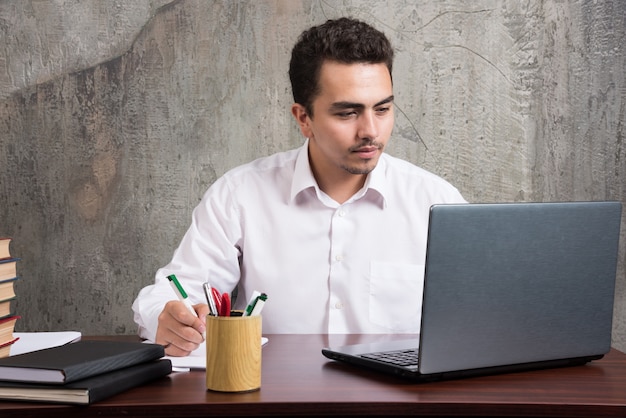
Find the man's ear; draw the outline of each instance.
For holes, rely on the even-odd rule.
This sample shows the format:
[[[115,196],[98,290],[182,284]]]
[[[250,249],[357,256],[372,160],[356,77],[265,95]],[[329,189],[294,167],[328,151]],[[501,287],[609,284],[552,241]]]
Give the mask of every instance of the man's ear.
[[[310,125],[310,119],[304,107],[300,104],[294,103],[291,108],[291,112],[299,126],[302,133],[304,137],[308,138],[312,138],[312,131]]]

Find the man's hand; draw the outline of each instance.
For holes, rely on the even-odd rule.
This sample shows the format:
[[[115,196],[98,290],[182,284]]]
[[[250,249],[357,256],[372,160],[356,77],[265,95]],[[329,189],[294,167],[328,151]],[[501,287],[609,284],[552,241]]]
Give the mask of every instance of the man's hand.
[[[166,355],[173,356],[186,356],[192,351],[196,349],[204,340],[203,334],[206,328],[205,321],[206,316],[209,312],[208,306],[204,304],[193,305],[198,317],[194,316],[182,302],[172,300],[167,303],[158,318],[158,324],[155,343],[164,346]]]

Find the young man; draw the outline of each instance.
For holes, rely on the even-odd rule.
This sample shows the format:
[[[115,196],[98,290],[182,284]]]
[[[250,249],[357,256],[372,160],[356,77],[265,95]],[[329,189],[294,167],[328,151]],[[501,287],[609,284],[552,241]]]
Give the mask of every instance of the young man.
[[[143,288],[132,306],[141,337],[166,346],[166,354],[177,356],[186,355],[201,344],[208,310],[201,285],[207,281],[221,292],[231,292],[238,287],[236,307],[242,310],[254,289],[269,295],[263,311],[263,333],[418,333],[429,209],[432,204],[465,202],[458,190],[439,177],[413,165],[383,153],[394,124],[392,76],[393,49],[384,34],[360,21],[341,17],[304,31],[293,49],[289,71],[294,99],[291,112],[307,140],[301,148],[259,159],[229,171],[210,187],[193,213],[191,224],[169,264],[158,270],[154,284]],[[166,279],[171,273],[177,276],[195,304],[196,318],[175,296]]]

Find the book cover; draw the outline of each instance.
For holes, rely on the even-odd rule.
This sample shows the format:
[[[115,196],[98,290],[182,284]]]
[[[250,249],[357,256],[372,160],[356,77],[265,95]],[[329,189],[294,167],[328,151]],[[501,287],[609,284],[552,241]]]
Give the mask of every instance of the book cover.
[[[77,342],[56,347],[31,352],[0,359],[0,380],[29,383],[64,384],[111,371],[153,360],[159,359],[164,356],[164,349],[161,345],[136,342],[121,342],[101,340],[82,340]]]
[[[10,245],[12,238],[8,237],[0,237],[0,260],[3,259],[11,258],[10,249]]]
[[[0,382],[0,399],[19,401],[48,402],[72,404],[90,404],[107,398],[127,390],[147,383],[170,374],[172,370],[171,360],[163,359],[143,363],[87,378],[63,385],[30,384],[15,382]]]

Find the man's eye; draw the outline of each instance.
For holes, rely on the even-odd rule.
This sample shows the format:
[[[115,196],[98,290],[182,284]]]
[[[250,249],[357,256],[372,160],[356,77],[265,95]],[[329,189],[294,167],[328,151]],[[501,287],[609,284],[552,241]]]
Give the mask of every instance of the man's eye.
[[[386,106],[386,107],[377,108],[376,111],[377,113],[382,114],[387,113],[390,109],[391,108],[390,106]]]
[[[343,118],[347,118],[356,115],[356,112],[354,111],[343,111],[345,112],[340,112],[336,113],[337,116]]]

